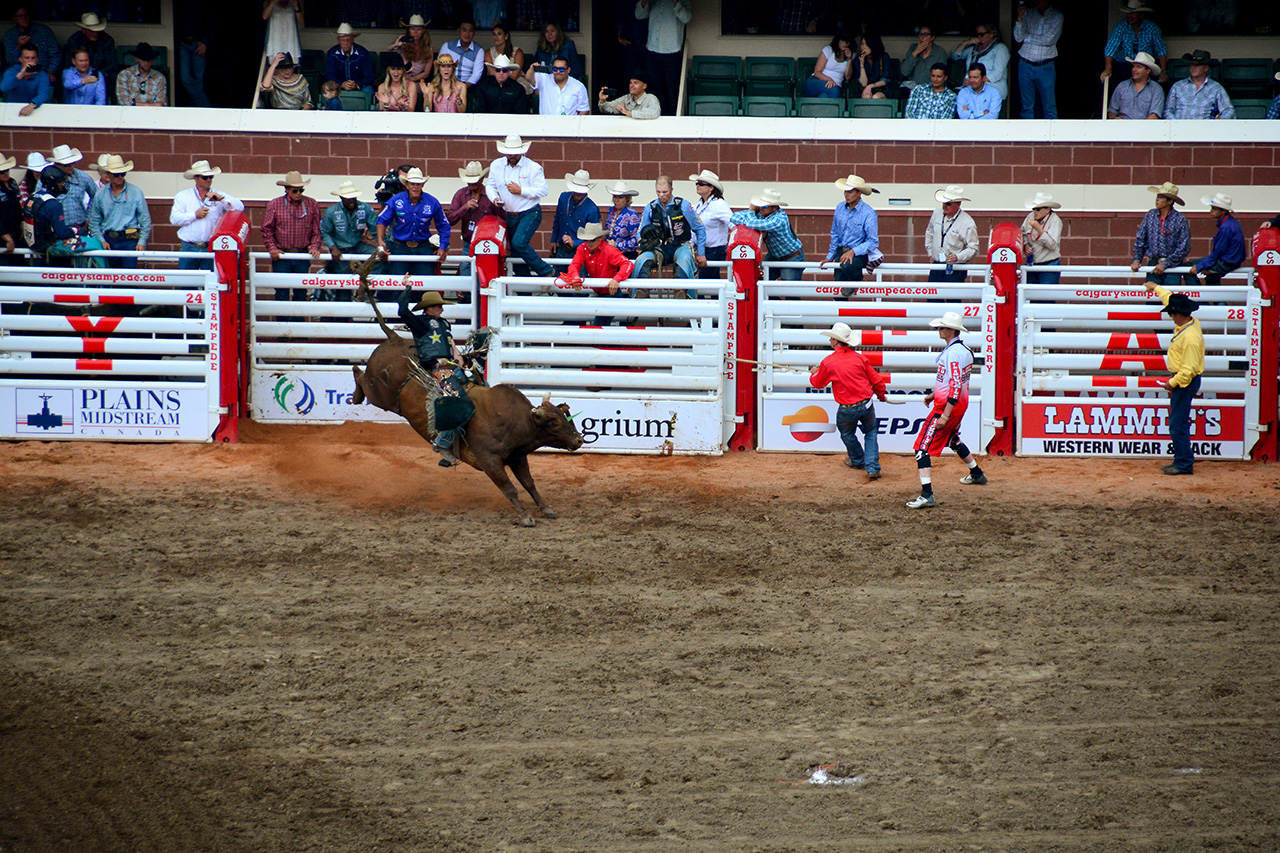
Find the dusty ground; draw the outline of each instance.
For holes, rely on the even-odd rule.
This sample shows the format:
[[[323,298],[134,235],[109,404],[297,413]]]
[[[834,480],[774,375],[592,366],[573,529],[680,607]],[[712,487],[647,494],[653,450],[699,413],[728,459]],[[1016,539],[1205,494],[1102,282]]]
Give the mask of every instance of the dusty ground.
[[[505,851],[1274,850],[1280,847],[1280,657],[1277,639],[1280,467],[1201,463],[1195,477],[1162,477],[1154,463],[990,459],[990,486],[962,488],[956,459],[935,468],[939,509],[912,513],[901,506],[917,489],[911,460],[889,457],[884,480],[869,485],[830,457],[741,454],[721,459],[537,456],[533,473],[562,517],[519,529],[501,495],[475,470],[444,470],[408,427],[246,428],[240,446],[0,443],[0,850],[145,851]],[[823,788],[806,783],[813,766],[836,761],[861,781]]]

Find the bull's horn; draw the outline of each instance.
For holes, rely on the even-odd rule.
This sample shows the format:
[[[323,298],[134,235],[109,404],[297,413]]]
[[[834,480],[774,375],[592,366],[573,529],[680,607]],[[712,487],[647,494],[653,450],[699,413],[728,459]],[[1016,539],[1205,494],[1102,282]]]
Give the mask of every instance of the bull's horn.
[[[548,392],[544,392],[544,395],[542,400],[541,405],[545,406],[550,404],[551,399],[549,390]]]

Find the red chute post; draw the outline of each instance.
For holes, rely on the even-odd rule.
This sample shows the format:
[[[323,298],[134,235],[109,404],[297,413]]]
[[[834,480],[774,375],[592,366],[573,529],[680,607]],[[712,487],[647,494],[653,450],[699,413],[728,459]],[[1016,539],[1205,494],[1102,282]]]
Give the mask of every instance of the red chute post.
[[[214,254],[214,265],[219,282],[227,287],[219,295],[219,314],[222,326],[220,338],[220,404],[224,411],[214,435],[214,441],[233,443],[238,441],[238,416],[247,410],[249,344],[247,303],[248,253],[246,246],[251,228],[248,217],[241,211],[228,211],[220,220],[211,237],[210,249]]]
[[[477,223],[470,249],[476,271],[478,286],[473,298],[479,304],[478,324],[477,328],[488,325],[488,302],[482,295],[482,291],[486,288],[491,280],[504,274],[506,254],[506,240],[507,232],[506,223],[498,217],[490,215],[483,218]]]
[[[729,309],[729,327],[726,331],[727,339],[727,376],[730,387],[734,388],[737,425],[729,442],[730,450],[743,451],[753,449],[756,429],[755,407],[757,375],[750,364],[733,360],[733,356],[750,361],[757,360],[757,293],[761,274],[762,236],[758,231],[737,225],[731,230],[727,253],[737,296]]]
[[[1258,230],[1252,238],[1252,257],[1255,270],[1255,283],[1263,299],[1269,302],[1262,310],[1258,360],[1260,367],[1258,374],[1250,377],[1251,384],[1256,381],[1259,395],[1259,426],[1262,432],[1250,455],[1256,461],[1276,461],[1278,449],[1277,429],[1280,425],[1280,413],[1278,409],[1278,372],[1280,368],[1280,229],[1272,227]]]
[[[984,370],[990,370],[995,365],[995,396],[993,416],[997,423],[994,435],[985,450],[995,456],[1012,456],[1015,450],[1017,395],[1015,378],[1018,358],[1017,338],[1018,281],[1023,260],[1020,227],[1011,223],[999,223],[992,230],[989,239],[988,262],[991,266],[991,281],[997,296],[992,323],[984,319]]]

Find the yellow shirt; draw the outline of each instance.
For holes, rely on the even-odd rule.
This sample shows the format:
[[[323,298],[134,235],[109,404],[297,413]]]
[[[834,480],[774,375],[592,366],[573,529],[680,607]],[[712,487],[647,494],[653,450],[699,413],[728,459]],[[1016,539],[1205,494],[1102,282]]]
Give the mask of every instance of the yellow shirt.
[[[1190,384],[1191,380],[1204,372],[1205,345],[1201,326],[1198,320],[1192,318],[1188,323],[1176,327],[1167,352],[1167,368],[1173,375],[1168,384],[1175,387],[1184,387]],[[1154,291],[1167,307],[1172,292],[1159,285],[1155,285]]]

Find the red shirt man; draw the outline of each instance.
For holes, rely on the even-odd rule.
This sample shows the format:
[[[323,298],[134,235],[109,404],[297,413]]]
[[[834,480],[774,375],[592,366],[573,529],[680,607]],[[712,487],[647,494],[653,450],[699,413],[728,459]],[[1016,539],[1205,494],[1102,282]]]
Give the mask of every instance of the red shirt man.
[[[598,223],[588,223],[577,231],[577,238],[585,242],[579,244],[569,267],[562,280],[578,289],[582,288],[582,278],[610,278],[607,287],[590,287],[600,296],[617,294],[620,282],[626,280],[632,273],[634,266],[615,246],[606,242],[603,227]]]

